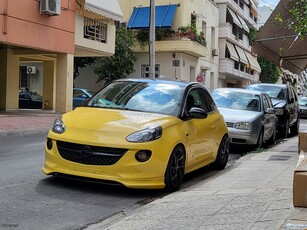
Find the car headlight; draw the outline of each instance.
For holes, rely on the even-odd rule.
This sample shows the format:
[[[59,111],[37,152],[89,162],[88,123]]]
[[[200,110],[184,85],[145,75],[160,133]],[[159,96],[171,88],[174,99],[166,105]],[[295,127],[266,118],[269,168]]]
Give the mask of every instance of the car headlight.
[[[58,118],[56,118],[53,125],[52,130],[54,132],[60,134],[64,133],[66,128],[62,120],[62,117]]]
[[[284,111],[284,109],[280,108],[276,109],[275,107],[275,115],[283,115]]]
[[[160,125],[159,127],[149,128],[133,133],[126,137],[126,140],[129,142],[146,142],[153,141],[159,139],[162,135],[162,128]]]
[[[239,129],[246,130],[250,130],[252,127],[251,123],[247,122],[239,122],[234,124],[234,128]]]

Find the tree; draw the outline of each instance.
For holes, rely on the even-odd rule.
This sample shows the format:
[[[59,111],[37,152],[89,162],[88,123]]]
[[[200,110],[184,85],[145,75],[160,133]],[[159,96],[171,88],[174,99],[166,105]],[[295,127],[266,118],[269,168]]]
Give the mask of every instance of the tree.
[[[79,76],[79,68],[84,68],[86,66],[91,64],[95,62],[96,58],[94,57],[75,57],[74,60],[74,79]]]
[[[307,34],[307,0],[286,0],[287,4],[287,10],[289,13],[290,17],[285,16],[280,14],[279,12],[275,18],[275,20],[279,23],[285,28],[292,29],[297,33],[299,34],[301,39],[305,39],[304,38]]]
[[[130,74],[134,72],[134,64],[136,60],[136,56],[132,50],[135,40],[134,32],[123,27],[118,27],[116,31],[115,46],[115,53],[113,56],[109,57],[98,58],[96,62],[95,70],[94,71],[99,77],[97,82],[104,81],[107,83],[113,80],[126,77]]]
[[[273,83],[277,82],[279,75],[280,77],[281,72],[280,68],[275,64],[267,60],[263,57],[259,56],[261,57],[258,57],[258,62],[261,68],[261,72],[259,78],[259,80],[263,83]]]

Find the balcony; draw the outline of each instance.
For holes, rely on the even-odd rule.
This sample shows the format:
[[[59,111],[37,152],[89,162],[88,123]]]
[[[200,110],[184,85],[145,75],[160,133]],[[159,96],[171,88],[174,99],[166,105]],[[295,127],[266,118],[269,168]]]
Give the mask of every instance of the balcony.
[[[166,29],[156,30],[156,35],[155,48],[156,52],[179,52],[186,53],[192,56],[197,57],[203,57],[207,56],[207,52],[206,43],[204,36],[202,33],[198,35],[195,31],[192,31],[186,27],[182,27],[175,31]],[[142,30],[138,30],[136,35],[138,41],[133,48],[134,52],[148,52],[148,31]]]
[[[84,56],[110,56],[114,54],[115,50],[115,26],[90,18],[84,16],[76,13],[75,32],[75,56],[81,57]]]
[[[230,59],[220,59],[220,64],[219,62],[220,67],[218,68],[220,68],[219,72],[226,75],[229,78],[240,81],[253,81],[257,80],[255,76],[244,71],[240,71],[238,67],[235,66],[235,61]]]

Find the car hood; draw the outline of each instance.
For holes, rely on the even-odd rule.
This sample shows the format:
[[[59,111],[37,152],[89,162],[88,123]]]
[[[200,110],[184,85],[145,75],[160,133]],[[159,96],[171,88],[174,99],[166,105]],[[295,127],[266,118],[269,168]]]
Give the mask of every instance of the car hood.
[[[279,108],[283,107],[284,105],[285,107],[286,102],[283,100],[282,100],[271,98],[272,102],[274,107]]]
[[[154,127],[161,126],[164,128],[174,125],[180,122],[181,120],[175,117],[166,115],[158,114],[154,114],[142,112],[134,111],[129,111],[114,109],[95,108],[85,107],[79,107],[74,110],[70,112],[63,115],[63,121],[67,129],[95,131],[101,132],[116,133],[129,134],[136,131],[145,129],[149,127]]]
[[[239,122],[250,122],[254,120],[258,117],[262,115],[262,113],[260,112],[254,111],[240,110],[224,108],[218,108],[221,113],[223,116],[226,122],[234,122],[232,123]]]

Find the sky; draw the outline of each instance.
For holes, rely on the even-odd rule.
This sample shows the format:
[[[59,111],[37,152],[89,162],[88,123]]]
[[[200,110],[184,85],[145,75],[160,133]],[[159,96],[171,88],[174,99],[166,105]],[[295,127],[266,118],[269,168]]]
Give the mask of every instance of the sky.
[[[273,7],[271,8],[275,8],[279,2],[279,0],[260,0],[259,2],[259,6],[267,5]]]

